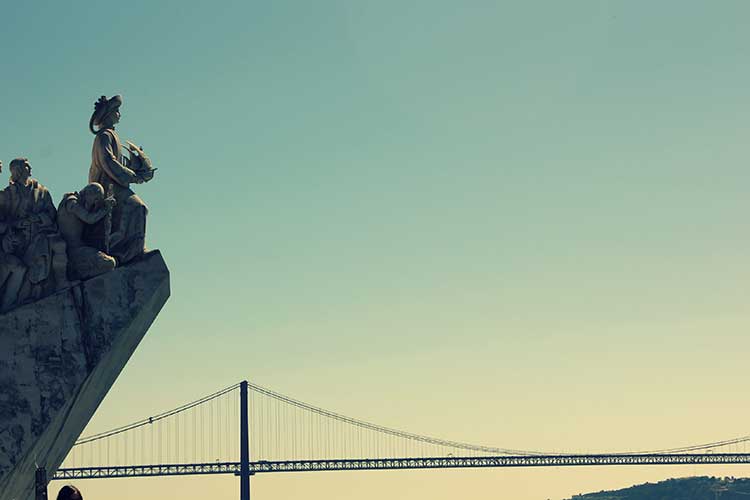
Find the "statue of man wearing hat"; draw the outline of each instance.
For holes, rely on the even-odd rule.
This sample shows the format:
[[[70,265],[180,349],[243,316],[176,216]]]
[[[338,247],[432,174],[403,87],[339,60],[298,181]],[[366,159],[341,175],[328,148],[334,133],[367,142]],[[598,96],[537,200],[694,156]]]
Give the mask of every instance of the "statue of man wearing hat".
[[[92,152],[92,162],[89,173],[89,183],[97,183],[103,186],[105,191],[114,195],[116,203],[108,221],[98,226],[99,248],[109,248],[108,253],[117,259],[119,264],[124,264],[142,255],[145,250],[145,238],[147,206],[130,188],[130,184],[139,184],[152,180],[155,169],[151,167],[150,161],[140,148],[127,141],[129,159],[122,155],[122,143],[114,128],[121,118],[122,96],[116,95],[108,99],[104,95],[97,101],[89,125],[90,130],[95,136]]]

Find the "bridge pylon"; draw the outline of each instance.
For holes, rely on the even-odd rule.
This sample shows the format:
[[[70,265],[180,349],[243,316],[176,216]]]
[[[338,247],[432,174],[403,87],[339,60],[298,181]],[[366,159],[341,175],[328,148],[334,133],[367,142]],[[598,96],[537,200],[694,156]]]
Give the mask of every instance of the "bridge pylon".
[[[249,423],[248,412],[249,408],[248,395],[248,381],[242,381],[240,385],[240,471],[239,475],[240,479],[240,500],[250,500],[250,472],[249,465],[250,460],[249,453]]]

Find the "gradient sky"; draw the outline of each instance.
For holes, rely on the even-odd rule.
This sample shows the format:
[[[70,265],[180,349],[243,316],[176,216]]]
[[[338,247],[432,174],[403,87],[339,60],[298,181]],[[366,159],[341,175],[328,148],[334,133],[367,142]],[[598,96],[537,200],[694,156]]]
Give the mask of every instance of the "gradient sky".
[[[55,199],[86,184],[92,138],[85,127],[98,95],[124,94],[120,135],[143,145],[159,169],[154,181],[136,189],[149,206],[148,246],[162,250],[172,274],[172,297],[89,425],[87,433],[127,423],[245,379],[342,413],[414,432],[503,447],[560,451],[593,451],[674,447],[750,434],[746,396],[750,281],[748,133],[750,128],[750,2],[668,1],[490,2],[486,1],[148,2],[2,2],[0,160],[26,155]],[[544,499],[684,475],[750,475],[748,467],[625,468],[380,472],[283,475],[252,480],[255,499]],[[87,500],[238,498],[236,478],[99,480],[81,483]]]

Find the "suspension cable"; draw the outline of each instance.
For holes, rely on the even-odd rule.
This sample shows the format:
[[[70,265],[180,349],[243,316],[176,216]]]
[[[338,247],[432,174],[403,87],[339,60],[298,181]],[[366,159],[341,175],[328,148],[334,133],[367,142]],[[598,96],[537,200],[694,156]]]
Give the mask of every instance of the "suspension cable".
[[[158,421],[190,409],[217,398],[238,388],[240,384],[238,383],[214,393],[189,403],[185,404],[173,409],[138,421],[130,424],[107,431],[81,438],[74,443],[74,446],[82,445],[91,442],[120,434],[143,426],[152,424]]]

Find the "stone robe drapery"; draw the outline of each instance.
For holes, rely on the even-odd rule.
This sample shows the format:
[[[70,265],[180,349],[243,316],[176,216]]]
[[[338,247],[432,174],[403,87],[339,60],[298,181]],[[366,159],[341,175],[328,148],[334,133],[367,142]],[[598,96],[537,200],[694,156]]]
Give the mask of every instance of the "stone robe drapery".
[[[65,243],[57,232],[56,211],[50,194],[46,188],[35,179],[30,179],[24,184],[13,182],[0,192],[0,227],[2,233],[2,247],[5,254],[5,266],[11,263],[15,270],[9,279],[23,274],[23,283],[13,287],[17,290],[11,294],[10,282],[7,282],[3,294],[3,303],[6,309],[10,304],[21,303],[26,300],[39,298],[68,285],[67,274],[67,259]]]
[[[104,129],[97,133],[92,150],[92,162],[89,173],[89,183],[96,182],[102,185],[107,193],[111,185],[117,203],[112,213],[112,236],[110,254],[117,258],[120,263],[126,263],[144,253],[147,208],[143,201],[129,188],[129,184],[139,182],[137,174],[127,166],[127,161],[121,154],[121,142],[114,129]],[[96,233],[100,243],[99,247],[103,248],[104,231],[103,224],[99,224]]]
[[[40,183],[31,177],[26,185],[12,183],[2,190],[0,197],[0,212],[3,221],[13,224],[25,219],[29,219],[36,215],[39,219],[38,228],[55,230],[56,211],[49,191]]]
[[[83,239],[86,227],[96,224],[106,216],[106,208],[88,212],[79,199],[79,193],[73,193],[66,193],[58,207],[57,214],[58,228],[67,245],[68,257],[68,272],[72,279],[87,279],[108,272],[116,267],[115,259],[94,247],[87,246]]]
[[[48,278],[52,264],[52,250],[50,246],[50,237],[54,236],[57,231],[56,220],[56,210],[49,191],[35,179],[30,179],[26,185],[12,183],[2,190],[0,213],[8,227],[4,236],[3,245],[6,252],[14,254],[21,258],[29,269],[28,278],[31,283],[36,285]]]

